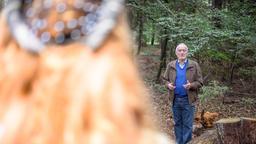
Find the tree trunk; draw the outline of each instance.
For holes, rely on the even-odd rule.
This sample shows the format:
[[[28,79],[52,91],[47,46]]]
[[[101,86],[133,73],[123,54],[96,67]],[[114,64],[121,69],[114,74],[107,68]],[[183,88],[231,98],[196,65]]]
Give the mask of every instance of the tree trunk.
[[[164,31],[164,34],[165,36],[161,38],[161,44],[160,42],[161,51],[161,55],[160,60],[161,60],[159,69],[157,75],[156,81],[159,81],[162,70],[162,68],[165,66],[166,62],[165,64],[166,60],[166,57],[167,45],[169,38],[167,35],[168,32],[166,28]]]
[[[176,58],[175,51],[176,51],[176,47],[178,44],[178,42],[176,41],[172,41],[170,45],[171,45],[169,51],[169,59],[171,60]]]
[[[193,5],[194,9],[193,7],[193,13],[196,13],[198,9],[198,4],[197,0],[195,0],[193,1]]]
[[[224,1],[222,0],[212,0],[212,8],[215,9],[222,9],[222,7],[224,3]],[[221,19],[217,16],[213,16],[212,18],[213,24],[216,26],[214,27],[221,28]]]
[[[216,130],[214,129],[209,129],[205,130],[203,134],[199,136],[192,139],[188,144],[217,144],[217,137]]]
[[[144,24],[143,26],[144,20],[143,11],[138,11],[138,14],[139,28],[138,43],[138,48],[137,55],[139,55],[142,47],[142,40],[143,34]],[[146,4],[145,3],[145,0],[143,0],[141,4],[142,5]]]
[[[236,60],[238,56],[238,52],[235,52],[235,55],[233,56],[231,64],[229,69],[230,69],[229,83],[231,85],[232,85],[234,73],[236,62]]]
[[[228,8],[231,2],[229,1],[231,0],[224,0],[223,3],[223,8]]]
[[[155,31],[153,29],[152,34],[151,40],[151,44],[153,47],[155,40]]]
[[[221,9],[224,3],[224,0],[212,0],[212,7],[214,8]]]
[[[215,124],[217,131],[218,138],[218,142],[221,144],[240,144],[240,127],[241,125],[239,117],[234,119],[222,119],[216,122]]]
[[[246,118],[242,117],[241,120],[241,139],[242,137],[241,142],[243,144],[256,144],[256,119],[248,118]]]
[[[256,144],[256,119],[252,118],[247,118],[244,117],[240,118],[236,118],[222,119],[216,122],[215,125],[215,130],[208,130],[204,132],[204,133],[192,140],[189,144],[239,144]]]
[[[139,24],[139,33],[137,41],[138,41],[138,49],[137,54],[139,54],[141,50],[142,45],[142,41],[143,29],[143,19],[142,12],[141,11],[137,12],[140,14],[138,14]]]

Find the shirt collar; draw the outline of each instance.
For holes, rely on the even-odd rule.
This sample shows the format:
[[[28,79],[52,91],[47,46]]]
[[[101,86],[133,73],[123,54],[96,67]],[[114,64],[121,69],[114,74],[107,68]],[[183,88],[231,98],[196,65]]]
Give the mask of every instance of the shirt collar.
[[[184,62],[184,64],[187,63],[188,59],[186,58]],[[181,64],[179,60],[177,60],[179,65],[180,64]]]

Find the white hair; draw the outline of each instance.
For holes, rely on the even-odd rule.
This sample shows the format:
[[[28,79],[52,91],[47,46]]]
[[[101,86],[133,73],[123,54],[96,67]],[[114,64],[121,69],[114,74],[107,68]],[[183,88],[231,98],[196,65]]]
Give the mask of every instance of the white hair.
[[[186,44],[182,43],[181,43],[177,45],[176,50],[177,52],[178,48],[184,47],[182,48],[186,48],[188,51],[188,48]]]

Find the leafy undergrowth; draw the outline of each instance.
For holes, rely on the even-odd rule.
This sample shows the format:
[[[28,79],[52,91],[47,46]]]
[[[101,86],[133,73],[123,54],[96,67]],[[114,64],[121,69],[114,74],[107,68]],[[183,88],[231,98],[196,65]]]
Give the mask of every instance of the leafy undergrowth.
[[[152,51],[148,51],[145,53],[141,53],[137,58],[139,69],[144,81],[144,82],[148,89],[151,97],[153,109],[157,117],[154,119],[159,126],[163,133],[167,133],[170,137],[174,138],[173,129],[173,125],[171,112],[170,105],[170,101],[168,97],[168,93],[165,87],[160,83],[156,83],[156,78],[160,62],[159,61],[159,52],[153,50],[153,48],[148,48]],[[256,96],[251,94],[243,94],[243,90],[239,86],[239,82],[237,82],[227,91],[233,91],[228,93],[228,94],[212,97],[206,100],[198,106],[198,111],[201,111],[203,109],[210,112],[218,112],[219,116],[217,120],[222,118],[239,117],[251,117],[256,118]]]

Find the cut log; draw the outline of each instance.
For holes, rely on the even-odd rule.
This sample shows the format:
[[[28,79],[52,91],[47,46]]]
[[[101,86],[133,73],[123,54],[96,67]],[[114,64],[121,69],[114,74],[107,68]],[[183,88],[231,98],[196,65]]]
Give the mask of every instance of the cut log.
[[[204,131],[202,135],[199,136],[192,139],[188,144],[218,144],[217,141],[217,137],[216,130],[214,129],[208,129]]]
[[[243,117],[241,119],[241,139],[242,137],[241,142],[243,144],[256,144],[256,119],[251,118],[247,118]]]
[[[241,127],[240,119],[238,118],[230,118],[228,119],[222,119],[216,122],[215,125],[217,130],[218,142],[218,143],[223,144],[240,144],[240,125]]]

